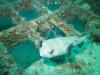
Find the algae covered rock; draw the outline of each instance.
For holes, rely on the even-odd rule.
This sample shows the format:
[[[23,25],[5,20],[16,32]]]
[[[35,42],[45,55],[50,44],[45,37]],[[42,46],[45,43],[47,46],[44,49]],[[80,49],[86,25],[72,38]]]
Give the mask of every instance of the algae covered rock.
[[[100,0],[82,0],[85,2],[90,4],[93,10],[93,12],[100,16]]]
[[[100,20],[93,20],[92,22],[91,20],[86,29],[86,30],[92,34],[93,40],[96,40],[94,41],[98,40],[99,42],[100,38]]]
[[[83,9],[87,10],[91,10],[92,7],[87,3],[84,3],[82,6]]]

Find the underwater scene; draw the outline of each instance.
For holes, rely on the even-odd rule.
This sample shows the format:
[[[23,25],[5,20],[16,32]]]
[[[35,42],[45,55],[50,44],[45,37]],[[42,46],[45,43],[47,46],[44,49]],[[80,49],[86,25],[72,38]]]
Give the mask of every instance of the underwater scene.
[[[100,75],[100,0],[0,0],[0,75]]]

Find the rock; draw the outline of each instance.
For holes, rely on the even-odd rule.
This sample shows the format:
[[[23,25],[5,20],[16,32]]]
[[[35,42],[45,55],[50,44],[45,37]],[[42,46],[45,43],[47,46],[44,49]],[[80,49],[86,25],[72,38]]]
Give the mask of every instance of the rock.
[[[74,3],[79,5],[83,4],[83,0],[75,0]]]
[[[91,6],[87,3],[84,3],[81,7],[86,10],[91,10]]]
[[[93,40],[96,42],[100,43],[100,29],[96,29],[95,31],[94,29],[93,36]]]
[[[97,20],[90,21],[86,28],[86,31],[92,34],[93,40],[96,42],[100,42],[100,22],[97,18]]]
[[[48,58],[52,58],[58,56],[62,56],[60,55],[67,54],[69,51],[69,47],[72,46],[70,45],[75,46],[83,42],[87,37],[87,36],[80,37],[76,36],[68,36],[66,37],[60,37],[52,39],[51,39],[44,41],[43,40],[42,47],[40,49],[40,56]]]
[[[96,13],[99,17],[100,15],[100,7],[99,9],[100,4],[100,0],[82,0],[85,2],[91,5],[93,12]]]

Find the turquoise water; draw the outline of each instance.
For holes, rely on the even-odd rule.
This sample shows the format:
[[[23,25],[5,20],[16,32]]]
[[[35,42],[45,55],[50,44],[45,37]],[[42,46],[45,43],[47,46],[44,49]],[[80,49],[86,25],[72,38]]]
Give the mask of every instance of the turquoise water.
[[[75,29],[80,32],[82,32],[86,29],[85,28],[86,23],[83,22],[77,18],[75,18],[68,20],[67,23],[72,24]]]
[[[36,46],[34,41],[32,40],[25,40],[18,43],[12,47],[8,49],[9,54],[10,54],[15,62],[18,66],[19,67],[24,69],[24,71],[25,75],[99,75],[100,73],[100,60],[99,55],[100,57],[100,50],[99,52],[100,46],[100,23],[97,23],[97,21],[95,21],[92,26],[90,26],[91,32],[88,31],[90,29],[87,29],[87,34],[90,34],[91,36],[92,37],[87,39],[90,41],[85,40],[88,42],[83,45],[87,48],[84,48],[80,49],[82,46],[80,45],[76,46],[71,48],[71,50],[75,49],[77,50],[72,53],[74,54],[68,54],[52,58],[44,58],[40,56],[39,49],[39,48],[41,48]],[[41,6],[40,9],[46,6],[47,10],[46,8],[47,11],[42,10],[44,12],[51,11],[52,13],[64,6],[64,3],[66,3],[66,5],[70,5],[71,3],[69,2],[70,0],[68,2],[69,3],[63,2],[64,0],[35,0],[32,5],[31,2],[32,4],[31,0],[5,0],[10,4],[11,2],[12,7],[10,8],[14,7],[15,11],[18,13],[21,18],[24,18],[24,22],[29,22],[36,19],[38,20],[39,17],[41,17],[41,12],[40,11],[40,10],[34,7],[36,1],[37,6],[38,4],[39,6],[38,2],[40,2],[40,5]],[[91,4],[89,4],[93,9],[90,10],[88,14],[84,13],[79,13],[73,11],[74,7],[71,10],[72,12],[69,11],[69,13],[73,13],[74,12],[75,16],[83,14],[86,14],[86,16],[81,16],[82,18],[88,17],[87,19],[84,20],[80,19],[80,16],[72,18],[67,20],[65,19],[64,21],[68,24],[72,25],[76,31],[80,33],[80,34],[85,32],[85,29],[88,22],[89,21],[94,21],[95,18],[96,19],[100,20],[100,16],[97,14],[93,13],[94,12],[98,13],[99,11],[99,10],[94,3],[96,3],[96,0],[87,0],[72,0],[72,3],[73,5],[74,1],[77,1],[77,5],[82,8],[82,4],[85,4],[84,1]],[[4,31],[8,30],[13,27],[18,26],[21,24],[19,23],[17,24],[13,22],[12,16],[9,15],[9,16],[0,17],[0,44],[1,42],[2,41],[6,41],[13,43],[11,40],[13,40],[12,36],[16,35],[15,34],[14,32],[13,35],[8,38],[2,40],[1,38],[2,37],[1,34],[3,33],[7,33]],[[42,33],[41,37],[42,37],[46,40],[52,39],[61,36],[66,36],[64,32],[59,28],[55,26],[50,30],[52,31],[48,32],[44,32],[46,33],[39,32]],[[13,71],[12,74],[6,74],[11,70],[16,70],[11,67],[9,68],[5,64],[7,63],[3,62],[5,63],[0,62],[0,71],[0,75],[23,75],[21,74],[15,74]],[[5,60],[6,60],[6,57],[3,56],[1,50],[0,52],[0,61],[2,60],[2,55]],[[25,5],[25,8],[19,9],[20,11],[17,12],[17,7],[19,6],[20,8],[20,4],[23,8]],[[64,17],[68,17],[69,15],[63,12],[65,10],[60,10],[62,11],[58,13],[62,13],[66,14]],[[25,9],[28,6],[30,6],[33,5],[33,8]],[[17,4],[17,1],[22,2],[24,3]],[[6,34],[8,35],[4,35],[9,37],[10,32]],[[90,18],[89,16],[92,11],[92,19],[90,15]],[[0,11],[0,13],[4,13],[6,11]],[[7,70],[10,70],[6,72],[4,71],[6,71],[5,67],[7,67]],[[48,15],[48,13],[47,13],[43,15],[42,16],[44,16]],[[21,70],[17,70],[17,72],[21,72]],[[92,27],[96,28],[98,29],[92,29]],[[71,72],[69,74],[65,73],[67,72]],[[83,12],[89,11],[87,10],[85,11],[80,11]],[[5,74],[1,74],[1,72],[4,72],[4,73]],[[29,35],[31,33],[31,31],[29,31]],[[62,20],[60,17],[59,19],[62,21]],[[70,10],[71,6],[68,9]],[[56,13],[55,16],[58,16]],[[71,66],[67,65],[70,64],[71,64]],[[0,1],[2,3],[3,0]],[[0,4],[0,8],[1,10],[1,6]],[[63,14],[59,16],[63,16]],[[32,29],[34,30],[34,26]],[[14,44],[16,43],[14,40]],[[71,55],[70,57],[67,55]],[[10,60],[10,64],[12,64],[11,62]],[[6,66],[3,66],[2,68],[2,65],[4,65]],[[73,16],[74,14],[70,15]],[[87,22],[86,20],[88,19],[88,21]],[[93,26],[95,25],[97,25],[98,26]],[[41,3],[41,2],[45,2],[43,3]],[[74,9],[77,10],[77,8]],[[96,14],[97,18],[95,16]],[[42,18],[43,20],[44,18],[42,17]],[[22,28],[18,29],[21,30],[21,29]],[[25,32],[24,30],[23,34]],[[38,30],[37,33],[39,33]],[[79,46],[81,47],[79,48],[78,46]],[[59,2],[61,1],[62,3]],[[98,10],[97,12],[95,11]],[[26,31],[28,32],[27,29]],[[71,60],[69,59],[72,58]],[[96,4],[98,4],[99,2]],[[51,16],[50,18],[52,18]],[[91,25],[92,23],[91,24],[88,24]],[[29,37],[31,36],[27,36]],[[65,0],[66,1],[68,0]],[[87,7],[87,4],[86,5]],[[92,5],[93,4],[95,5]],[[43,4],[43,7],[42,6]],[[14,14],[13,15],[14,17]],[[31,30],[31,27],[30,28]],[[97,41],[94,41],[95,40]],[[58,47],[58,44],[57,45]],[[72,65],[73,64],[75,65]]]
[[[0,18],[0,31],[5,30],[13,26],[15,26],[15,24],[13,24],[13,22],[11,18],[9,17],[3,17],[5,18]]]
[[[34,9],[32,10],[23,10],[19,12],[20,16],[24,17],[26,21],[32,20],[37,18],[39,16],[38,12]]]
[[[18,64],[24,68],[26,68],[32,65],[32,63],[36,62],[37,61],[41,58],[39,55],[38,49],[36,49],[34,42],[27,40],[23,42],[18,44],[13,48],[11,50],[11,54],[14,58],[14,59]],[[39,14],[37,10],[33,9],[34,10],[23,10],[19,12],[20,16],[22,17],[27,21],[35,19],[39,17]],[[59,28],[55,27],[48,33],[46,33],[42,36],[47,39],[51,39],[59,36],[65,36],[65,35]],[[76,18],[73,19],[69,20],[68,19],[67,23],[72,24],[74,24],[72,25],[76,28],[75,29],[81,32],[84,31],[84,25],[81,21]],[[8,16],[7,18],[1,19],[0,23],[1,25],[0,30],[4,30],[11,27],[12,25],[13,27],[12,22],[12,21]],[[43,4],[51,11],[53,11],[59,9],[60,5],[61,6],[58,2],[58,4],[55,4],[55,0],[54,2],[52,2],[49,4]]]
[[[21,43],[20,43],[13,48],[11,50],[11,54],[14,58],[15,60],[21,67],[26,68],[28,67],[40,59],[41,59],[40,54],[39,56],[39,51],[35,46],[34,42],[27,40],[25,41]]]
[[[49,4],[47,0],[46,4],[45,2],[44,5],[45,6],[51,11],[54,11],[60,8],[61,4],[60,6],[59,0],[52,0]]]
[[[49,10],[53,11],[59,9],[60,5],[61,4],[57,4],[51,3],[53,4],[47,4],[44,6],[48,7]]]
[[[55,26],[56,27],[52,28],[52,30],[48,33],[47,33],[42,37],[49,39],[50,39],[60,36],[65,36],[65,32],[64,34],[59,28]]]

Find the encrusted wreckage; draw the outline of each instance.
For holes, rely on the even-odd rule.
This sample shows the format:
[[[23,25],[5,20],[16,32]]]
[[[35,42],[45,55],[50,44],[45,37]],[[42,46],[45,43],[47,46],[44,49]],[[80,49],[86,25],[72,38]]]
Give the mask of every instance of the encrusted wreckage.
[[[47,13],[43,14],[38,18],[37,19],[26,22],[25,19],[23,22],[22,20],[20,24],[19,21],[16,26],[9,29],[0,33],[0,41],[4,43],[7,47],[10,47],[17,44],[19,42],[21,42],[27,39],[30,39],[35,41],[38,46],[39,42],[43,40],[43,37],[40,35],[43,34],[43,32],[45,33],[51,30],[53,30],[51,29],[55,26],[59,28],[61,30],[67,35],[81,35],[81,33],[75,30],[72,25],[69,24],[65,22],[65,20],[74,18],[75,16],[76,18],[76,14],[82,21],[88,21],[88,24],[91,20],[91,16],[93,20],[94,18],[95,20],[96,15],[95,17],[92,12],[87,10],[82,9],[81,7],[73,3],[71,4],[72,3],[67,4],[69,3],[66,4],[62,6],[57,10],[53,11],[51,11],[53,13],[48,13],[50,12],[46,7],[44,9],[46,8]],[[43,7],[44,7],[42,4],[40,4],[38,5],[41,5],[41,8],[35,5],[36,4],[38,4],[38,2],[36,1],[37,2],[33,5],[37,7],[36,9],[38,10],[42,8]],[[9,16],[13,17],[14,22],[15,21],[18,21],[14,19],[14,18],[15,17],[11,15]],[[18,10],[16,9],[15,8],[16,12],[13,11],[13,10],[12,11],[14,12],[12,13],[17,13]],[[10,6],[9,2],[8,4],[10,9],[12,9]],[[21,10],[25,9],[24,8],[22,9],[18,9]],[[34,9],[32,8],[28,7],[31,9]],[[7,1],[4,2],[7,3]],[[20,16],[19,16],[20,18],[22,17]],[[13,3],[10,4],[12,5]],[[28,9],[27,7],[26,10]],[[4,13],[7,14],[9,13]],[[62,2],[61,4],[63,4]],[[24,5],[22,6],[24,7]],[[42,11],[43,13],[43,10]]]
[[[65,35],[66,36],[71,36],[76,35],[74,36],[81,35],[82,35],[82,33],[77,31],[73,26],[73,25],[66,22],[66,20],[68,20],[72,19],[76,17],[84,23],[84,22],[88,22],[87,23],[85,27],[85,31],[84,29],[83,33],[86,32],[92,33],[94,38],[97,39],[97,38],[100,39],[100,34],[95,34],[95,30],[94,32],[91,32],[91,22],[92,20],[96,20],[94,23],[97,25],[95,26],[94,24],[94,26],[97,31],[100,30],[100,23],[97,23],[97,19],[98,20],[100,20],[100,18],[96,15],[90,10],[85,9],[81,6],[77,4],[70,0],[54,0],[53,2],[50,0],[22,0],[14,1],[0,0],[0,18],[9,17],[12,19],[12,23],[17,25],[7,29],[0,32],[0,42],[2,43],[9,49],[13,47],[19,43],[24,41],[28,39],[29,40],[34,41],[38,49],[40,46],[41,41],[45,40],[46,39],[43,35],[51,31],[52,31],[53,28],[56,27],[62,31]],[[39,14],[38,17],[33,20],[28,21],[22,16],[19,13],[24,10],[35,10],[33,9],[37,10],[38,14]],[[60,7],[57,9],[53,9],[53,11],[49,10],[48,6],[52,4],[57,5]],[[89,29],[90,31],[88,31],[88,27]],[[13,64],[12,62],[9,64]],[[84,4],[84,3],[85,2],[81,3]],[[8,63],[10,62],[8,61],[7,61]],[[2,56],[1,54],[0,56]],[[9,57],[8,59],[10,59]]]

